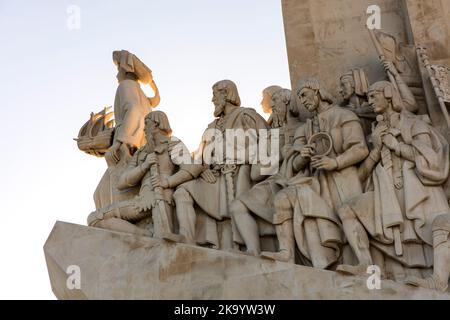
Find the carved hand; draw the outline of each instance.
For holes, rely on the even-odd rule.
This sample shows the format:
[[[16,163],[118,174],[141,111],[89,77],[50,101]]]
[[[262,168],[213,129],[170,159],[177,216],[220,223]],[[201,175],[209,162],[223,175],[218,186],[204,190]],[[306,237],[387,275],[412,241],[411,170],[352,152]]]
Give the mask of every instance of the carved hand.
[[[152,153],[147,155],[145,160],[142,166],[144,170],[148,170],[152,165],[157,163],[157,157],[155,153]]]
[[[385,145],[391,150],[395,151],[399,143],[395,137],[393,135],[389,134],[385,134],[382,138],[383,144]]]
[[[152,186],[155,188],[160,187],[164,188],[164,189],[169,187],[169,183],[166,177],[158,175],[151,178],[151,180]]]
[[[388,129],[386,125],[384,124],[379,124],[374,130],[372,133],[372,141],[374,148],[374,149],[381,150],[382,146],[383,143],[382,138],[386,133],[387,129]]]
[[[217,179],[213,173],[210,169],[206,169],[208,170],[203,171],[200,176],[203,180],[207,182],[212,184],[216,182],[217,180]]]
[[[309,145],[307,144],[302,148],[300,152],[300,156],[303,158],[311,158],[314,154],[314,147],[313,145]]]
[[[121,142],[116,141],[108,150],[105,155],[105,159],[108,165],[108,166],[115,165],[120,161],[120,148],[122,144]]]
[[[315,156],[317,157],[312,157],[311,162],[312,167],[316,169],[322,169],[328,171],[332,171],[337,169],[338,168],[338,164],[336,160],[327,156]]]
[[[395,66],[392,62],[387,60],[383,60],[382,63],[384,68],[386,72],[388,72],[392,73],[392,75],[396,77],[398,74],[398,72]]]

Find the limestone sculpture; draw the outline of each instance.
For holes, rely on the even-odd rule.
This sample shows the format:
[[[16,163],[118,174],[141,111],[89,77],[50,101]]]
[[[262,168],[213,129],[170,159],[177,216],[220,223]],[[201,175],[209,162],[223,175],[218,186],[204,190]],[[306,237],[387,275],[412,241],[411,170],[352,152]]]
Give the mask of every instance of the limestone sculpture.
[[[270,247],[269,243],[263,241],[265,237],[274,235],[275,231],[272,224],[274,211],[273,196],[277,191],[281,190],[281,186],[277,182],[278,179],[282,178],[285,170],[281,168],[279,173],[271,176],[255,185],[249,190],[236,197],[230,206],[230,212],[246,247],[246,252],[259,257],[261,250],[261,245],[265,245],[267,249]],[[270,103],[273,111],[268,121],[272,128],[284,131],[282,135],[286,135],[286,139],[280,138],[280,162],[282,162],[285,154],[291,147],[290,143],[293,138],[293,129],[300,123],[293,118],[300,114],[288,108],[291,104],[291,94],[290,90],[274,86],[264,89],[263,94],[267,100],[262,101],[263,110],[265,110],[264,102]],[[276,87],[270,94],[266,92]]]
[[[217,156],[220,150],[215,150],[216,156],[209,163],[203,155],[203,162],[204,168],[199,178],[185,183],[179,186],[174,195],[178,220],[180,227],[180,233],[188,243],[208,243],[218,248],[229,249],[235,247],[235,243],[242,242],[229,213],[229,206],[236,196],[248,190],[253,183],[252,177],[257,175],[252,170],[252,165],[246,158],[241,164],[234,157],[238,154],[234,151],[232,157],[227,159]],[[233,130],[240,129],[244,131],[251,130],[267,129],[267,123],[254,109],[241,107],[241,103],[236,85],[231,80],[222,80],[213,85],[213,96],[212,101],[215,107],[214,114],[216,118],[208,127],[203,136],[200,151],[204,151],[214,143],[214,139],[225,139],[225,146],[227,137],[226,130]],[[203,235],[203,240],[198,239],[200,233],[196,225],[199,214],[203,219],[202,225]]]
[[[120,176],[117,187],[120,191],[131,187],[140,186],[139,194],[131,199],[115,202],[109,206],[98,209],[89,216],[88,225],[114,230],[144,235],[175,241],[182,241],[174,232],[174,214],[173,189],[180,184],[193,178],[190,172],[191,165],[187,164],[178,166],[172,162],[170,151],[170,140],[172,132],[167,116],[162,111],[154,111],[147,114],[145,118],[145,126],[146,144],[137,151],[128,162],[127,167]],[[153,230],[148,230],[148,217],[153,221],[150,225]]]
[[[377,115],[377,124],[372,134],[373,148],[368,156],[358,169],[362,180],[369,179],[369,191],[350,200],[338,210],[346,236],[359,261],[357,266],[341,265],[337,270],[354,274],[365,273],[368,265],[376,264],[391,278],[400,279],[415,272],[419,274],[432,266],[432,247],[433,243],[432,224],[435,218],[450,211],[442,185],[448,177],[449,169],[449,143],[427,122],[427,118],[414,115],[402,107],[401,99],[391,83],[386,81],[381,81],[372,85],[369,90],[369,101]]]
[[[112,145],[105,154],[105,159],[108,165],[108,168],[102,178],[95,192],[94,197],[95,204],[97,209],[105,207],[115,202],[129,199],[138,194],[139,187],[130,188],[123,190],[118,190],[117,186],[119,177],[124,169],[126,168],[127,162],[132,156],[134,152],[145,144],[144,123],[145,116],[155,107],[159,104],[160,98],[158,89],[153,79],[151,70],[133,54],[125,50],[113,51],[113,61],[117,67],[117,79],[119,83],[116,93],[114,103],[115,130]],[[141,89],[140,84],[149,84],[155,93],[154,97],[148,98]]]
[[[450,241],[449,237],[450,233],[450,214],[448,213],[438,216],[433,222],[433,244],[434,256],[433,254],[434,272],[430,277],[424,279],[416,276],[410,276],[404,281],[408,284],[415,286],[438,290],[443,292],[447,291],[450,274]]]
[[[295,135],[293,148],[295,152],[290,157],[285,159],[292,170],[298,174],[285,182],[285,188],[276,194],[274,200],[276,211],[273,222],[276,226],[280,249],[278,253],[262,252],[264,257],[285,261],[294,261],[294,238],[304,259],[315,267],[322,268],[328,268],[338,261],[341,256],[341,249],[343,242],[340,222],[336,211],[340,205],[352,197],[362,193],[362,187],[358,177],[356,165],[366,157],[368,153],[363,131],[358,118],[353,112],[341,108],[335,105],[331,96],[316,78],[307,78],[298,84],[297,93],[302,103],[313,115],[313,119],[308,119],[305,124],[299,127]],[[328,136],[330,148],[323,148],[324,141],[320,140],[313,144],[310,139],[320,132]],[[318,150],[327,149],[324,153]]]
[[[341,78],[334,77],[342,99],[339,106],[322,81],[315,77],[302,78],[293,92],[279,86],[269,86],[262,91],[261,111],[269,115],[267,122],[254,109],[242,107],[236,84],[230,80],[219,81],[212,86],[213,120],[202,135],[199,149],[192,154],[174,137],[166,113],[152,110],[160,103],[159,92],[149,68],[130,52],[125,50],[113,52],[113,60],[117,67],[119,84],[114,101],[114,122],[108,109],[92,115],[80,131],[77,140],[80,150],[92,155],[105,157],[108,167],[94,194],[96,210],[88,216],[90,226],[173,242],[222,250],[264,258],[262,265],[279,261],[337,271],[342,275],[363,276],[371,265],[379,265],[383,277],[414,286],[443,291],[448,290],[450,271],[450,210],[448,198],[450,155],[448,139],[421,110],[416,94],[406,82],[397,56],[386,49],[394,44],[391,36],[369,32],[381,64],[374,63],[384,74],[384,79],[370,85],[364,68],[347,65]],[[418,51],[432,82],[440,107],[445,115],[449,95],[447,66],[432,67],[423,48],[419,46]],[[254,146],[265,145],[277,170],[268,171],[260,153],[255,157]],[[154,97],[148,98],[141,89],[140,84],[148,84],[154,90]],[[310,113],[311,118],[306,118],[303,108]]]
[[[354,112],[360,119],[366,137],[369,137],[372,129],[372,123],[375,119],[375,115],[367,101],[367,92],[370,85],[364,70],[361,68],[356,68],[347,72],[340,77],[340,89],[339,91],[343,99],[340,106]]]

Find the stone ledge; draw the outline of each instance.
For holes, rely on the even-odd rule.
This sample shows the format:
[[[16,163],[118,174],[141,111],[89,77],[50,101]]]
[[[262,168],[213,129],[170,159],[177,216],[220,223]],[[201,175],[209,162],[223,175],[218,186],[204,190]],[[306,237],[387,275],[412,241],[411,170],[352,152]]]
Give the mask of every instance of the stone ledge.
[[[181,244],[174,244],[160,240],[57,221],[44,246],[44,250],[52,289],[58,299],[354,299],[450,299],[450,294],[406,286],[392,281],[381,281],[381,290],[369,290],[366,285],[366,278],[343,276],[334,272],[280,262],[275,262],[250,256]],[[66,285],[67,276],[66,271],[69,265],[76,265],[80,267],[81,275],[81,289],[69,290]]]

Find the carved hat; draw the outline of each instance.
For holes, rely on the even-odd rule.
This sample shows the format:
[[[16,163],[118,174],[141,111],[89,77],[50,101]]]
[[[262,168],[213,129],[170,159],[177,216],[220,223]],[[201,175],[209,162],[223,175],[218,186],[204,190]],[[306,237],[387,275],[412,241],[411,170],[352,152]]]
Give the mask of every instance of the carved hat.
[[[382,92],[386,98],[391,100],[393,109],[398,112],[401,112],[403,108],[403,102],[399,93],[389,81],[378,81],[370,86],[369,91]]]
[[[360,68],[356,68],[347,72],[340,77],[341,81],[346,78],[350,79],[353,85],[355,92],[358,96],[366,96],[369,88],[369,82],[365,73],[364,69]]]
[[[134,73],[137,77],[140,82],[144,84],[149,84],[152,79],[152,71],[140,60],[133,54],[124,49],[120,51],[113,51],[113,61],[120,71],[121,68],[125,72]]]

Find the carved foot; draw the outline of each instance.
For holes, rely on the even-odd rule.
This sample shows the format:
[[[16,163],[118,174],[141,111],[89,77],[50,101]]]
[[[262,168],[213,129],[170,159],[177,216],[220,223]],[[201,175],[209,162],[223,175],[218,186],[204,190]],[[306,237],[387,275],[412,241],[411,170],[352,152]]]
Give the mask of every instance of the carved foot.
[[[184,238],[182,235],[176,234],[170,232],[166,232],[162,234],[162,239],[166,240],[166,241],[179,243],[184,242]]]
[[[291,253],[287,250],[283,250],[278,252],[273,252],[265,251],[261,252],[260,256],[267,259],[285,262],[289,262],[293,263],[295,261],[294,260]]]
[[[404,280],[405,284],[417,287],[419,287],[445,292],[448,290],[448,283],[443,281],[439,279],[435,276],[434,275],[426,279],[425,277],[425,279],[412,276],[408,277]]]
[[[197,246],[197,245],[196,241],[187,237],[183,235],[179,235],[181,236],[181,241],[179,242],[190,245]]]
[[[234,248],[229,248],[231,249],[227,249],[226,251],[231,253],[247,255],[248,256],[259,256],[259,254],[253,253],[250,251],[242,251],[238,249]]]
[[[361,276],[365,276],[367,275],[367,271],[368,265],[355,265],[357,266],[349,265],[339,265],[338,267],[337,265],[336,272],[337,272],[348,275]]]

